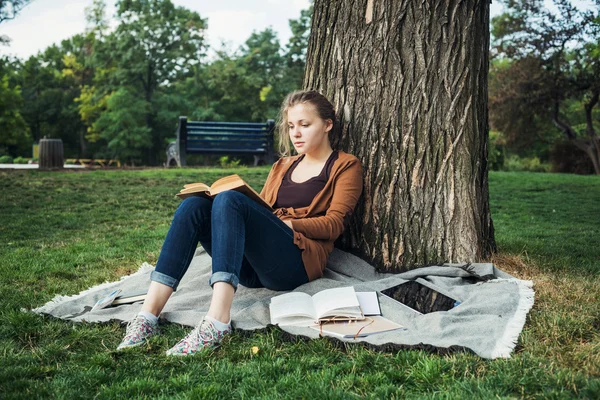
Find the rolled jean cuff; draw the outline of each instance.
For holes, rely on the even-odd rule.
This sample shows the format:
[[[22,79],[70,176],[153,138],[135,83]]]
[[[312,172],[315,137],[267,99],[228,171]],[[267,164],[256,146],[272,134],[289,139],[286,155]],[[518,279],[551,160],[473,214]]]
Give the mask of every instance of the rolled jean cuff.
[[[163,284],[170,287],[175,291],[177,290],[177,286],[179,285],[179,281],[176,279],[170,276],[154,270],[155,271],[152,271],[150,276],[150,280],[153,281]]]
[[[209,280],[209,284],[211,287],[217,282],[224,282],[228,283],[233,286],[235,292],[237,291],[237,287],[239,283],[239,278],[234,274],[227,272],[220,271],[213,273]]]

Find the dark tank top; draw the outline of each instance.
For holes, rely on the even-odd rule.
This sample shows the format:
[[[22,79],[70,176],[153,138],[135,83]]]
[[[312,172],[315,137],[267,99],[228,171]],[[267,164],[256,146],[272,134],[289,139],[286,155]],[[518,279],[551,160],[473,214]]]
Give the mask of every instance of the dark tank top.
[[[338,151],[333,151],[326,162],[320,174],[304,182],[300,183],[293,182],[291,178],[292,173],[296,167],[304,157],[303,153],[290,167],[284,176],[278,192],[277,199],[274,208],[300,208],[309,206],[315,197],[325,186],[329,178],[331,169],[338,156]]]

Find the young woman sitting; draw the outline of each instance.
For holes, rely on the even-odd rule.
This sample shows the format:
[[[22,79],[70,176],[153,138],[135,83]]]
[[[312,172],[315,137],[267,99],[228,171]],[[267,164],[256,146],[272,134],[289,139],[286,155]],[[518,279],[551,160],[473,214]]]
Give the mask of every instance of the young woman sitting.
[[[320,278],[335,241],[343,232],[346,220],[353,211],[362,192],[362,167],[357,158],[340,150],[333,150],[331,144],[340,132],[336,120],[334,106],[322,95],[315,91],[297,91],[288,95],[281,107],[279,130],[282,157],[272,167],[260,195],[274,208],[273,213],[237,191],[228,191],[218,194],[212,201],[199,197],[186,198],[178,207],[151,278],[148,294],[140,312],[128,325],[125,336],[118,350],[141,345],[158,332],[158,316],[188,269],[199,242],[212,258],[212,274],[208,282],[213,290],[210,306],[206,315],[192,331],[168,351],[166,355],[191,355],[203,349],[217,346],[225,335],[232,331],[230,312],[235,292],[240,284],[247,288],[266,288],[278,291],[290,291],[307,282]],[[292,143],[298,155],[289,156]]]

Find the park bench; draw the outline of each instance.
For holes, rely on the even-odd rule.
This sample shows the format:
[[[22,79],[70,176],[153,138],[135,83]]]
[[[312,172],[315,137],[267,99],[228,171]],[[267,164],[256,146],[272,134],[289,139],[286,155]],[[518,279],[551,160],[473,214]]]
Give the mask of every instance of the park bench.
[[[176,142],[171,142],[167,149],[167,166],[175,165],[186,166],[186,154],[212,154],[235,155],[254,155],[254,166],[264,164],[272,164],[274,160],[273,140],[275,124],[273,120],[269,120],[265,123],[235,122],[188,121],[186,116],[180,116]]]

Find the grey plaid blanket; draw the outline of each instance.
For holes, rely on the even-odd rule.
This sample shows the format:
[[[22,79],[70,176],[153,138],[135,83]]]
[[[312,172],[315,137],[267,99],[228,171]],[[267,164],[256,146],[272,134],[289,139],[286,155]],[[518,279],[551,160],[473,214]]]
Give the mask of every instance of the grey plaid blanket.
[[[421,278],[439,291],[461,301],[461,305],[449,311],[418,315],[384,296],[379,296],[383,316],[404,326],[406,330],[379,334],[347,341],[362,342],[385,349],[420,348],[442,353],[458,350],[469,350],[484,358],[508,358],[513,351],[534,301],[533,282],[517,279],[487,263],[453,264],[425,267],[398,274],[378,273],[371,265],[352,255],[336,249],[330,256],[324,277],[301,286],[294,290],[312,294],[332,287],[353,286],[356,291],[378,291],[406,281]],[[95,302],[116,288],[121,288],[125,292],[134,292],[148,287],[152,266],[146,263],[137,272],[118,281],[99,285],[73,296],[57,296],[46,304],[32,311],[72,321],[104,322],[112,320],[128,321],[141,309],[141,303],[90,311]],[[186,275],[160,315],[163,320],[194,327],[208,310],[211,292],[208,282],[211,271],[211,257],[199,247]],[[264,289],[250,289],[239,286],[232,308],[232,321],[234,328],[247,331],[265,328],[270,324],[269,303],[272,297],[282,293]],[[317,338],[320,333],[310,328],[286,326],[283,330],[291,334]]]

